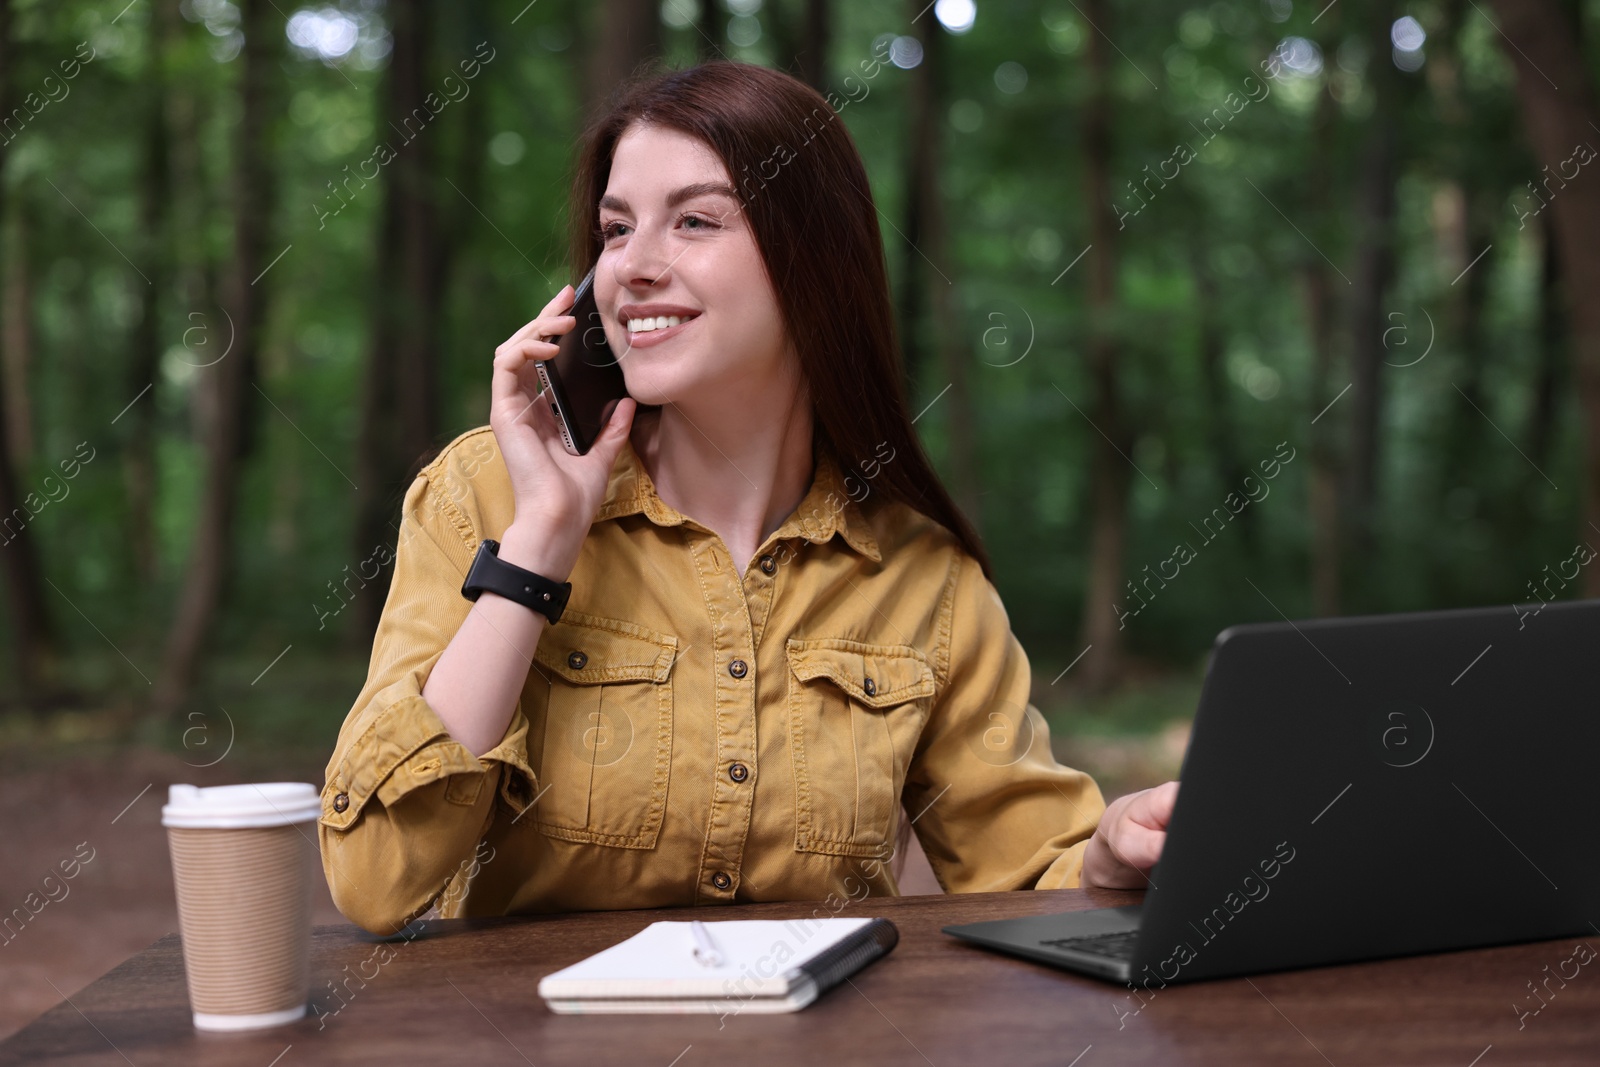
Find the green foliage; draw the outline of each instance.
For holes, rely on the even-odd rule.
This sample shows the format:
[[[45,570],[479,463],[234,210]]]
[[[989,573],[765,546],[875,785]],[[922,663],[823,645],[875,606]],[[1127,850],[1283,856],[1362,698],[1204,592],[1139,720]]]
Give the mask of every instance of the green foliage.
[[[1360,234],[1354,222],[1373,107],[1368,5],[1353,3],[1320,20],[1318,4],[1161,1],[1111,4],[1111,196],[1129,215],[1116,235],[1120,311],[1113,322],[1122,406],[1135,437],[1126,577],[1167,557],[1232,490],[1215,445],[1220,424],[1247,472],[1285,441],[1298,452],[1251,511],[1254,541],[1234,522],[1131,623],[1126,638],[1139,659],[1180,670],[1174,688],[1095,710],[1089,719],[1154,730],[1193,693],[1187,670],[1223,625],[1277,616],[1246,578],[1291,616],[1309,614],[1311,418],[1349,379],[1345,333],[1330,381],[1315,389],[1304,271],[1331,268],[1339,331],[1345,329]],[[4,175],[11,268],[29,277],[36,356],[27,383],[35,446],[18,479],[33,488],[82,440],[100,450],[66,500],[35,519],[53,613],[103,689],[138,692],[154,668],[192,536],[201,479],[191,365],[220,342],[221,310],[174,286],[158,303],[164,358],[149,394],[127,364],[149,266],[161,249],[140,218],[145,119],[153,90],[150,6],[38,1],[16,4],[14,93],[36,87],[84,39],[99,55],[11,144]],[[1521,141],[1512,70],[1477,5],[1409,4],[1430,37],[1399,116],[1396,275],[1383,303],[1424,348],[1424,313],[1436,332],[1426,361],[1384,370],[1376,548],[1345,561],[1350,610],[1400,610],[1525,599],[1524,582],[1567,554],[1578,533],[1579,418],[1563,363],[1541,476],[1508,440],[1527,450],[1543,353],[1539,232],[1519,226],[1513,200],[1539,170]],[[937,267],[956,284],[983,478],[982,521],[1014,628],[1043,661],[1064,664],[1076,654],[1088,562],[1088,456],[1097,445],[1085,359],[1089,235],[1083,120],[1091,28],[1077,5],[1051,0],[1039,6],[981,2],[971,32],[945,36],[941,179],[952,257]],[[274,189],[268,258],[288,249],[264,280],[271,295],[226,605],[213,636],[212,696],[292,644],[249,716],[327,731],[355,695],[366,651],[348,635],[349,612],[319,630],[316,604],[360,554],[352,542],[359,385],[370,350],[381,177],[328,218],[330,185],[394,135],[380,117],[382,68],[309,59],[284,45],[274,73]],[[483,114],[474,139],[461,103],[424,132],[451,180],[433,193],[460,242],[444,301],[443,440],[487,420],[487,373],[493,349],[565,283],[565,202],[579,114],[588,6],[572,0],[451,4],[431,54],[439,78],[484,39],[498,52],[471,86]],[[225,263],[232,239],[228,184],[240,60],[217,58],[225,37],[188,18],[164,65],[175,163],[167,254],[180,274]],[[896,285],[918,256],[902,245],[910,76],[887,65],[843,115],[869,166]],[[160,574],[141,585],[131,552],[124,458],[131,402],[154,408]],[[1439,225],[1441,198],[1459,187],[1487,209],[1484,303],[1468,309]],[[882,36],[908,33],[905,6],[834,3],[833,78],[841,87]],[[1291,34],[1319,42],[1322,74],[1265,79],[1262,65]],[[917,424],[943,469],[950,470],[949,403]],[[694,26],[664,29],[667,56],[683,65],[705,46]],[[1221,404],[1211,400],[1200,350],[1208,329],[1220,344]],[[1139,186],[1183,142],[1200,148],[1172,179]],[[1339,103],[1320,145],[1315,116],[1326,78]],[[926,366],[914,382],[917,411],[946,385]],[[1234,113],[1223,102],[1253,80],[1271,91]],[[769,35],[731,56],[779,65]],[[1348,396],[1324,417],[1341,440],[1350,433]],[[798,26],[795,0],[766,0],[770,8]],[[1476,373],[1481,415],[1457,389]],[[472,166],[482,170],[472,202],[458,186]],[[720,42],[728,12],[718,3],[708,22]]]

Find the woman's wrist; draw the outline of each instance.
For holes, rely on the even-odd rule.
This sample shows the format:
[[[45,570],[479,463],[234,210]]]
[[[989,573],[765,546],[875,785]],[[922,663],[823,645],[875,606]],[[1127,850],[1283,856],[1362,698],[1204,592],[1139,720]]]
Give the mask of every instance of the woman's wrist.
[[[518,518],[501,534],[498,556],[501,560],[558,582],[567,581],[574,566],[582,543],[582,535],[574,538],[571,531],[556,524],[540,520]]]

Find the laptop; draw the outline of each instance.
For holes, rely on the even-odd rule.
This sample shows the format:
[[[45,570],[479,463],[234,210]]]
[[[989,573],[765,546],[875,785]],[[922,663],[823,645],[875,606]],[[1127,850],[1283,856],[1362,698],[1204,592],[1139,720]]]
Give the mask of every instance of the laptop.
[[[1140,905],[947,926],[944,932],[991,949],[1134,987],[1518,942],[1600,934],[1600,850],[1592,836],[1600,821],[1600,600],[1233,626],[1218,635],[1210,656],[1165,846]]]

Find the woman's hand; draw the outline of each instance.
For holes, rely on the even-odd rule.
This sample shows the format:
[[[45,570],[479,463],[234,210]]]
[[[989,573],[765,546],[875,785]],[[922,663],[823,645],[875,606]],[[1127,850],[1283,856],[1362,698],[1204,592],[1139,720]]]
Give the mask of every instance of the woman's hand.
[[[1179,783],[1171,781],[1160,786],[1123,796],[1108,806],[1085,852],[1081,884],[1106,888],[1148,888],[1148,871],[1154,867],[1163,849]]]
[[[509,475],[515,501],[514,526],[521,535],[514,540],[543,545],[544,575],[563,581],[576,559],[590,522],[602,503],[614,462],[628,434],[637,405],[630,397],[621,400],[587,455],[573,456],[566,451],[548,395],[542,394],[535,362],[553,358],[559,346],[542,338],[563,335],[575,327],[576,318],[563,312],[572,306],[573,290],[570,284],[558,292],[535,319],[526,324],[496,349],[492,382],[490,422]]]

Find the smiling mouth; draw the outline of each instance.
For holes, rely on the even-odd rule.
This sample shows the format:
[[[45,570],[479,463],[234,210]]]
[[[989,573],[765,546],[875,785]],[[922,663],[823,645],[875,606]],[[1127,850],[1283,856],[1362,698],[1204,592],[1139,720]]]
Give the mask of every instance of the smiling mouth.
[[[700,316],[672,316],[640,317],[631,319],[624,325],[631,339],[635,335],[655,333],[680,325]]]
[[[627,333],[627,344],[629,349],[644,349],[657,346],[675,338],[689,325],[700,317],[698,314],[690,317],[671,316],[649,319],[630,320],[629,327],[634,322],[660,322],[664,320],[669,324],[646,329],[629,329]]]

